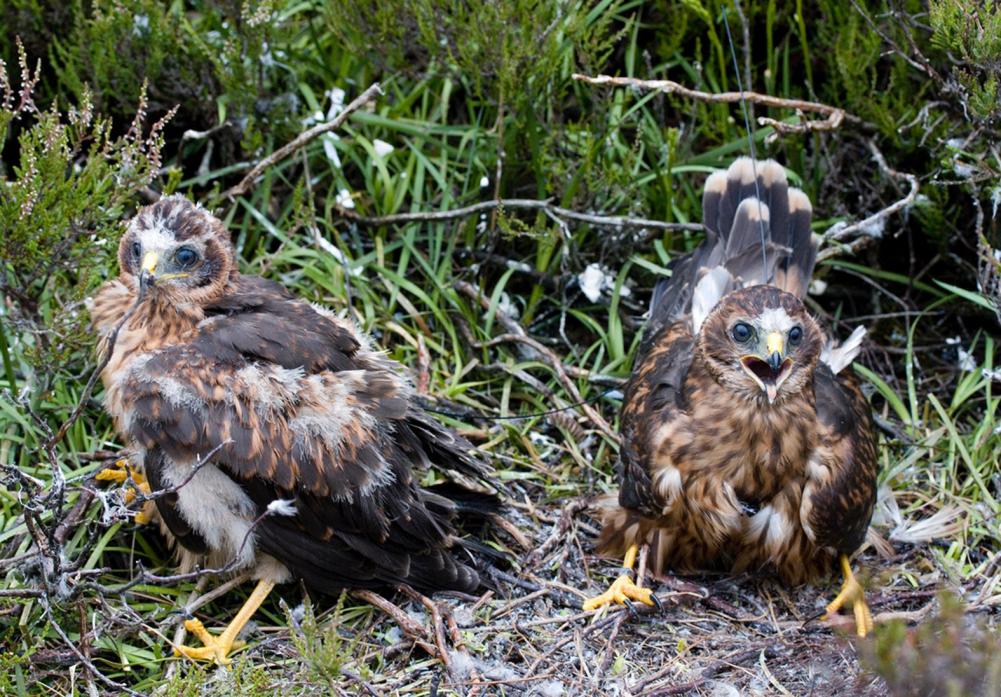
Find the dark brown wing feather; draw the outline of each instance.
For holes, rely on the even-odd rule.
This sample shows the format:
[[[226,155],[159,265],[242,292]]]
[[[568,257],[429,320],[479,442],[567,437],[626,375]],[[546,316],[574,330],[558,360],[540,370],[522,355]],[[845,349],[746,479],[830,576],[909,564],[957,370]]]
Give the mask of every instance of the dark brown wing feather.
[[[849,369],[835,376],[825,364],[819,364],[815,372],[816,409],[821,430],[814,457],[817,466],[808,471],[808,480],[803,497],[802,520],[817,544],[835,549],[849,555],[863,543],[875,507],[878,462],[871,409],[860,389],[854,373]]]
[[[302,367],[308,374],[324,370],[351,370],[359,367],[353,360],[359,348],[359,342],[347,329],[328,320],[306,303],[296,300],[279,285],[257,277],[241,276],[232,291],[205,308],[211,324],[193,343],[198,350],[222,362],[238,363],[241,359],[275,363],[285,368]]]
[[[463,545],[456,544],[454,524],[461,508],[450,499],[421,489],[412,476],[408,460],[410,456],[426,457],[428,450],[440,449],[440,444],[425,444],[418,429],[401,423],[384,447],[399,450],[389,457],[398,464],[394,481],[352,501],[335,500],[302,493],[295,498],[296,516],[269,516],[258,526],[257,539],[260,549],[282,561],[295,575],[317,590],[333,594],[344,588],[386,588],[404,582],[425,591],[446,588],[472,591],[480,585],[479,575],[461,560]],[[257,478],[243,484],[244,489],[260,508],[277,498],[288,498],[291,494]],[[482,505],[489,509],[494,503],[489,497],[479,495]],[[462,453],[454,452],[456,458],[465,457]],[[466,491],[466,497],[478,495]]]
[[[394,364],[362,348],[351,331],[269,283],[242,278],[237,290],[209,308],[209,316],[190,343],[162,348],[129,372],[124,385],[128,432],[154,465],[162,455],[182,463],[222,445],[212,462],[238,482],[262,514],[274,499],[294,499],[297,516],[267,516],[254,532],[261,550],[276,557],[313,587],[332,592],[348,587],[382,587],[406,581],[420,587],[474,590],[479,582],[476,572],[453,558],[453,521],[457,508],[446,498],[420,490],[413,469],[434,466],[483,481],[487,470],[467,441],[437,424],[412,406],[404,380],[394,372]],[[197,537],[165,497],[157,502],[165,523],[184,545],[200,552]]]
[[[622,445],[616,471],[620,482],[619,501],[621,506],[655,517],[659,515],[665,502],[658,497],[653,487],[651,467],[653,460],[652,451],[656,450],[655,433],[672,422],[684,409],[684,386],[693,358],[693,338],[687,323],[679,322],[666,328],[653,341],[653,347],[635,368],[625,391],[621,423]]]

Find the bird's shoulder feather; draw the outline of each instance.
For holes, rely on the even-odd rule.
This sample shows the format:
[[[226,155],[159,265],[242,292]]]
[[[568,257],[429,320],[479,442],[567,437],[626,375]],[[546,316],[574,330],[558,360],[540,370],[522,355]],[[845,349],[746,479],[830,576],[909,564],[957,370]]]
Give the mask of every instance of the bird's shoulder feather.
[[[656,516],[664,503],[653,480],[656,474],[655,454],[659,449],[659,441],[671,436],[672,427],[688,418],[686,411],[686,382],[693,358],[694,339],[688,322],[680,321],[663,328],[652,340],[650,347],[635,368],[625,391],[621,423],[622,441],[617,468],[620,485],[619,499],[622,506]]]
[[[807,479],[801,516],[807,532],[816,543],[849,554],[862,545],[875,506],[878,463],[874,427],[870,407],[852,370],[836,375],[822,362],[815,371],[814,388],[816,396],[818,424],[818,443],[808,462]]]

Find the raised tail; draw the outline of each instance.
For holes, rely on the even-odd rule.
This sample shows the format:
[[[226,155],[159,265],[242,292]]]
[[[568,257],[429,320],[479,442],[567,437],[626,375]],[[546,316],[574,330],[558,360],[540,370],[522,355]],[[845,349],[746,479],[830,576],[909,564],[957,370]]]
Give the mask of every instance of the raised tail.
[[[673,260],[669,267],[673,275],[660,281],[654,290],[650,310],[650,325],[646,335],[649,342],[661,328],[691,314],[694,331],[698,331],[701,321],[726,293],[736,288],[768,283],[802,298],[806,293],[816,259],[817,245],[810,228],[812,209],[809,199],[802,191],[789,187],[784,169],[773,160],[757,161],[744,157],[735,161],[727,170],[714,173],[706,181],[703,197],[703,221],[707,238],[691,253]]]

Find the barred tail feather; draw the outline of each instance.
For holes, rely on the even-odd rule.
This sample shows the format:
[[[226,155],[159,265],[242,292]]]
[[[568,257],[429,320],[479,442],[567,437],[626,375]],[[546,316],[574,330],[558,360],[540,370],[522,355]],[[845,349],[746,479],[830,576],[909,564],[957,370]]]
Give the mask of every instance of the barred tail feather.
[[[669,265],[671,276],[658,282],[651,302],[646,344],[661,330],[684,316],[697,312],[702,318],[723,295],[715,295],[722,288],[744,287],[764,283],[771,284],[802,298],[807,290],[817,256],[817,243],[811,231],[812,209],[808,197],[800,190],[789,187],[784,168],[773,160],[755,162],[743,156],[733,162],[725,172],[714,172],[706,181],[703,197],[703,221],[707,237],[700,246],[687,255],[677,258]],[[723,274],[713,273],[702,288],[703,293],[698,290],[711,271],[722,268],[732,281],[722,284]]]

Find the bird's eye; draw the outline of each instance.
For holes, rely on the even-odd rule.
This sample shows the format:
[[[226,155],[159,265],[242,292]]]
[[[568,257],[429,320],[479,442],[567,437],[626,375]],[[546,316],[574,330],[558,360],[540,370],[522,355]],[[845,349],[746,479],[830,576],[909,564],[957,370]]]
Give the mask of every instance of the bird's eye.
[[[731,332],[734,340],[740,343],[745,343],[751,338],[754,332],[750,325],[743,322],[739,322],[732,328]]]
[[[803,337],[803,329],[799,326],[795,326],[789,331],[788,338],[788,343],[792,346],[798,345],[801,341]]]
[[[138,259],[141,255],[142,248],[140,242],[136,241],[131,244],[131,252],[134,258]]]
[[[182,247],[176,252],[175,257],[176,262],[182,267],[187,267],[193,264],[198,258],[197,252],[187,247]]]

